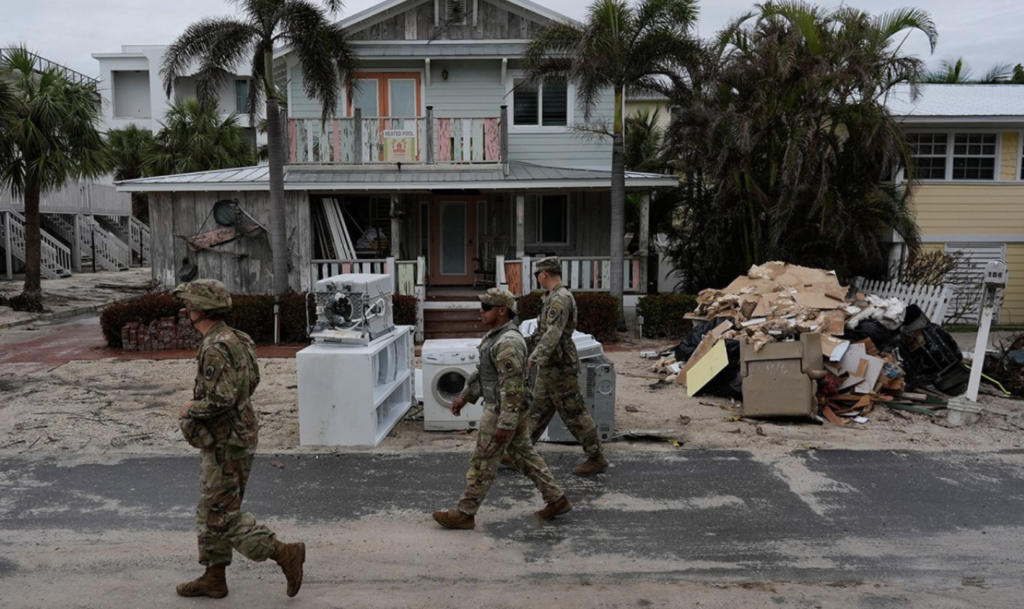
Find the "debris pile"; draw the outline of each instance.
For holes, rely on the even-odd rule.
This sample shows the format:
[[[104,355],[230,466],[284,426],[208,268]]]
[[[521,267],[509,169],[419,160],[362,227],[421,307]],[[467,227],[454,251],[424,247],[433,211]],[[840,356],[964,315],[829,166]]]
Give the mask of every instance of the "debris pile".
[[[704,289],[698,296],[694,330],[673,350],[653,364],[652,371],[675,375],[675,381],[687,385],[689,395],[710,394],[736,398],[742,395],[744,379],[759,390],[744,397],[746,417],[768,412],[792,416],[812,416],[839,425],[868,422],[867,416],[876,406],[931,415],[944,408],[950,395],[958,395],[966,385],[967,375],[954,341],[915,306],[898,299],[855,293],[848,296],[849,288],[840,284],[834,272],[775,262],[752,267],[746,275],[739,277],[723,289]]]

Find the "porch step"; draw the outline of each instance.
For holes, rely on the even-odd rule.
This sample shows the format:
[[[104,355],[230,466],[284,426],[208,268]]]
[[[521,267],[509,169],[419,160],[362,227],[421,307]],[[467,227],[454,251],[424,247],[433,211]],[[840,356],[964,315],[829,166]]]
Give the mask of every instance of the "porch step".
[[[488,331],[488,327],[480,320],[479,308],[465,309],[428,309],[424,309],[424,334],[426,339],[460,338],[481,337]]]

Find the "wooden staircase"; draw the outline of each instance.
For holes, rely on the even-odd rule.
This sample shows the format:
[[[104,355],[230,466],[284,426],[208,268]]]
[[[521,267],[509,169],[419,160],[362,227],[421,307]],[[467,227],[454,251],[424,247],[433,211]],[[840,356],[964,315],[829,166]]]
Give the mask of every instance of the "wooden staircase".
[[[467,338],[481,337],[490,329],[480,320],[480,310],[479,301],[473,293],[455,295],[451,294],[435,295],[427,295],[423,313],[424,319],[424,339],[429,340],[434,339]]]
[[[49,279],[71,277],[72,258],[70,249],[65,246],[46,232],[41,230],[41,277]],[[4,212],[0,227],[0,250],[10,244],[10,257],[24,264],[26,243],[25,222],[24,216],[12,209]]]

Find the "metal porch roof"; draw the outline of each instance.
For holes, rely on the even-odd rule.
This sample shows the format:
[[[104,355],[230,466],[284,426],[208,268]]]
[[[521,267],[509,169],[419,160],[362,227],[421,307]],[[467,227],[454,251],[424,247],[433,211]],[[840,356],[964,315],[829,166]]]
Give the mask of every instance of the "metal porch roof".
[[[285,191],[419,191],[442,190],[546,190],[611,188],[611,172],[602,170],[551,167],[519,162],[509,162],[509,175],[504,175],[500,165],[443,167],[419,165],[403,166],[400,170],[394,166],[291,166],[285,169]],[[269,190],[269,169],[265,166],[260,166],[136,179],[117,183],[120,192],[248,191]],[[626,172],[626,186],[630,189],[653,188],[669,188],[678,185],[678,178],[670,175]]]
[[[901,86],[894,89],[886,104],[892,113],[908,122],[982,122],[987,121],[1024,122],[1024,85],[1003,84],[995,85],[969,84],[964,85],[950,84],[928,84],[921,87],[921,93],[917,100],[912,100],[909,86]]]

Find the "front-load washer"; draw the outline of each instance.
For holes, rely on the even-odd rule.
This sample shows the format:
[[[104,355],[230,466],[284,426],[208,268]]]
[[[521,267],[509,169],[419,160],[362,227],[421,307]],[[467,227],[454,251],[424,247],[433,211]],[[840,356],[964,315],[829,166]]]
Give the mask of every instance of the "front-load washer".
[[[476,429],[483,414],[483,402],[482,398],[476,403],[465,406],[459,417],[453,416],[450,411],[451,403],[463,390],[469,377],[477,368],[480,338],[462,338],[458,339],[438,339],[428,340],[423,343],[421,351],[421,361],[423,384],[423,408],[424,430],[436,431]]]

